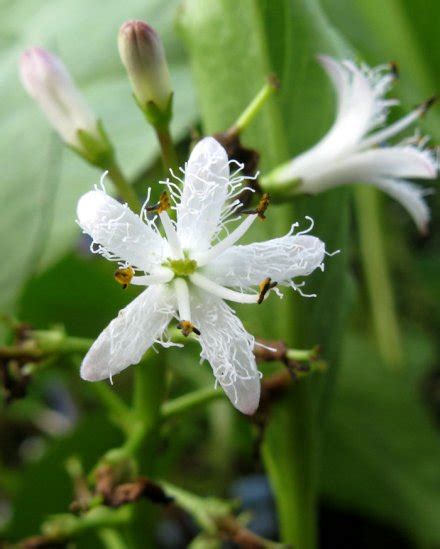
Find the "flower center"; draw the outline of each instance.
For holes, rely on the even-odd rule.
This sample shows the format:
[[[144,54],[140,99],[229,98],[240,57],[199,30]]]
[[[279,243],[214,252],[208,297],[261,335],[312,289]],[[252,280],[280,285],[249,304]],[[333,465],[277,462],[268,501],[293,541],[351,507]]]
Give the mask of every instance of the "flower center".
[[[192,274],[196,271],[197,267],[197,262],[193,259],[187,258],[182,259],[168,259],[164,266],[169,268],[173,271],[176,276],[188,276]]]

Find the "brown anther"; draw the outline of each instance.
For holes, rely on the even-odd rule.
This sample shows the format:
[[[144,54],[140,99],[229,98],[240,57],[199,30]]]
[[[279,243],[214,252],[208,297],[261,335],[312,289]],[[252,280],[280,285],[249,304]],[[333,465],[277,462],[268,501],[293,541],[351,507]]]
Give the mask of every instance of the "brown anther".
[[[278,77],[275,73],[272,73],[267,76],[267,80],[270,86],[276,89],[276,90],[280,89],[281,86],[280,81]]]
[[[194,333],[200,337],[201,333],[191,322],[186,320],[181,320],[177,325],[177,329],[181,330],[183,336],[187,337],[192,333]]]
[[[439,96],[433,96],[421,103],[421,104],[419,107],[423,115],[428,111],[439,98]]]
[[[161,213],[169,209],[170,207],[170,201],[169,196],[167,191],[163,191],[160,196],[159,201],[158,203],[152,206],[146,208],[147,212],[155,212],[155,211],[160,214]]]
[[[395,79],[399,78],[400,74],[400,72],[398,64],[394,61],[390,61],[389,64],[390,71],[392,75]]]
[[[114,277],[117,282],[121,285],[123,289],[126,289],[130,283],[134,275],[134,270],[129,266],[127,267],[118,269],[114,274]]]
[[[270,199],[269,193],[264,193],[261,198],[257,207],[257,208],[250,210],[242,210],[241,214],[242,213],[247,214],[258,215],[258,216],[261,220],[265,220],[266,219],[265,212],[267,209],[269,205]]]
[[[160,196],[159,203],[157,210],[159,214],[163,212],[168,210],[170,207],[170,199],[167,191],[163,191]]]
[[[271,278],[267,277],[259,284],[259,297],[257,303],[260,304],[262,303],[267,293],[277,285],[277,282],[273,282],[272,283]]]
[[[268,193],[264,193],[261,198],[257,208],[256,207],[256,212],[259,218],[263,220],[267,219],[266,218],[265,213],[269,205],[270,199],[270,197]]]

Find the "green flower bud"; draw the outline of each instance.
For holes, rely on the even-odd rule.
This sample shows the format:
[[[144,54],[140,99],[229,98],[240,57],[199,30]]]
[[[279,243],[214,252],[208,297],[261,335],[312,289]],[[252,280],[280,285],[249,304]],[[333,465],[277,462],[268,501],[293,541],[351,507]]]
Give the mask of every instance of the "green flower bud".
[[[163,45],[161,39],[151,27],[142,21],[128,21],[121,26],[118,38],[118,46],[121,59],[127,71],[136,101],[148,118],[157,118],[166,114],[169,122],[170,114],[172,93],[170,83],[170,78]],[[154,120],[149,120],[155,125]]]

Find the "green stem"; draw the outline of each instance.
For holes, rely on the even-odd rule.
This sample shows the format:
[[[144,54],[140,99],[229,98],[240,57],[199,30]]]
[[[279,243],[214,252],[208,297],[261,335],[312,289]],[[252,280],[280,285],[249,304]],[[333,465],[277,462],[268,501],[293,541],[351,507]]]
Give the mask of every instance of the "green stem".
[[[281,539],[302,549],[311,549],[316,547],[316,509],[317,505],[316,484],[316,448],[317,426],[312,401],[318,397],[314,394],[315,385],[310,379],[296,385],[284,401],[277,404],[271,412],[271,420],[266,430],[264,443],[262,447],[264,463],[277,499],[278,516]]]
[[[279,87],[279,84],[277,80],[274,76],[269,76],[266,83],[255,97],[239,117],[233,126],[230,128],[229,133],[239,134],[243,132],[251,123],[259,113],[264,105],[267,101]]]
[[[128,205],[133,211],[137,213],[140,212],[142,205],[133,187],[128,183],[121,170],[118,164],[115,162],[109,166],[108,171],[108,176],[112,181],[116,189],[118,194]]]
[[[170,132],[169,126],[155,126],[155,130],[158,141],[160,145],[162,160],[166,171],[173,170],[176,174],[178,169],[178,164],[176,152],[174,146]]]
[[[97,532],[104,546],[108,549],[126,549],[127,546],[123,538],[119,532],[114,528],[103,528]]]
[[[124,457],[124,459],[135,455],[141,447],[147,432],[147,427],[146,422],[137,420],[139,421],[133,423],[131,430],[125,442],[121,448],[120,455]]]
[[[109,450],[105,455],[103,461],[116,464],[129,458],[136,458],[146,440],[153,432],[155,427],[159,425],[161,408],[164,396],[165,382],[165,368],[163,364],[159,364],[159,359],[154,360],[154,356],[150,353],[148,363],[144,361],[135,366],[133,398],[133,406],[124,422],[126,439],[122,446]],[[143,464],[148,469],[149,464],[154,462],[154,456],[151,452],[143,456]]]
[[[400,367],[403,361],[402,342],[395,306],[386,253],[381,226],[379,197],[376,189],[361,186],[355,190],[355,194],[361,254],[364,273],[368,291],[375,332],[381,355],[385,363],[391,367]]]
[[[38,348],[44,354],[65,354],[78,353],[82,354],[87,352],[93,343],[94,339],[68,336],[61,330],[53,329],[55,330],[37,330],[30,332],[29,337],[37,342]]]
[[[213,387],[206,387],[186,394],[164,403],[161,407],[161,420],[167,420],[193,410],[195,408],[199,407],[212,401],[220,399],[224,397],[224,392]],[[321,373],[326,370],[326,364],[321,361],[316,361],[311,364],[309,370],[296,373],[297,381],[314,373]],[[311,351],[302,351],[288,350],[287,354],[290,358],[298,356],[303,357]],[[302,358],[296,360],[304,360]],[[270,380],[270,375],[268,379]]]
[[[224,393],[220,390],[213,387],[206,387],[186,394],[164,403],[161,408],[161,416],[163,420],[167,420],[192,410],[197,407],[212,401],[223,397]]]
[[[53,541],[61,541],[70,539],[87,531],[97,529],[110,527],[112,528],[121,526],[129,523],[132,515],[132,510],[131,506],[127,505],[116,509],[111,509],[107,507],[101,506],[92,509],[83,515],[77,517],[71,514],[59,515],[55,515],[42,525],[42,530],[43,534]]]
[[[307,361],[314,360],[317,356],[318,352],[317,349],[309,349],[305,350],[297,349],[288,349],[285,356],[289,359],[297,361]]]
[[[150,448],[149,452],[142,453],[142,470],[151,474],[155,461],[154,451],[152,451],[156,443],[155,438],[156,435],[155,430],[160,421],[160,410],[165,396],[166,380],[166,367],[163,357],[163,353],[156,354],[150,352],[148,363],[143,362],[135,367],[134,391],[133,400],[133,407],[136,419],[139,423],[138,432],[134,432],[131,437],[127,442],[127,446],[134,455],[139,454],[147,439]]]

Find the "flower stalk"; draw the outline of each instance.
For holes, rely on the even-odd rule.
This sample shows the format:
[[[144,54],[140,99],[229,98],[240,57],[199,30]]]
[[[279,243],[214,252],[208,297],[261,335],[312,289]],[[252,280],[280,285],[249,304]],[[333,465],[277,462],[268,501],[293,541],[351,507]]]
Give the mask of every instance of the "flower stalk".
[[[276,75],[269,75],[265,84],[228,131],[228,134],[238,135],[244,132],[256,117],[271,96],[278,90],[280,85]]]
[[[155,125],[154,128],[158,142],[160,146],[162,161],[164,167],[167,172],[173,171],[173,172],[177,173],[178,163],[176,151],[173,142],[169,127],[169,125]]]
[[[132,516],[132,506],[127,505],[114,510],[104,506],[99,506],[94,508],[80,516],[75,516],[72,514],[61,514],[50,517],[41,527],[42,535],[23,540],[23,546],[36,547],[49,546],[54,543],[64,542],[74,538],[90,530],[99,530],[103,528],[119,528],[130,523]]]

